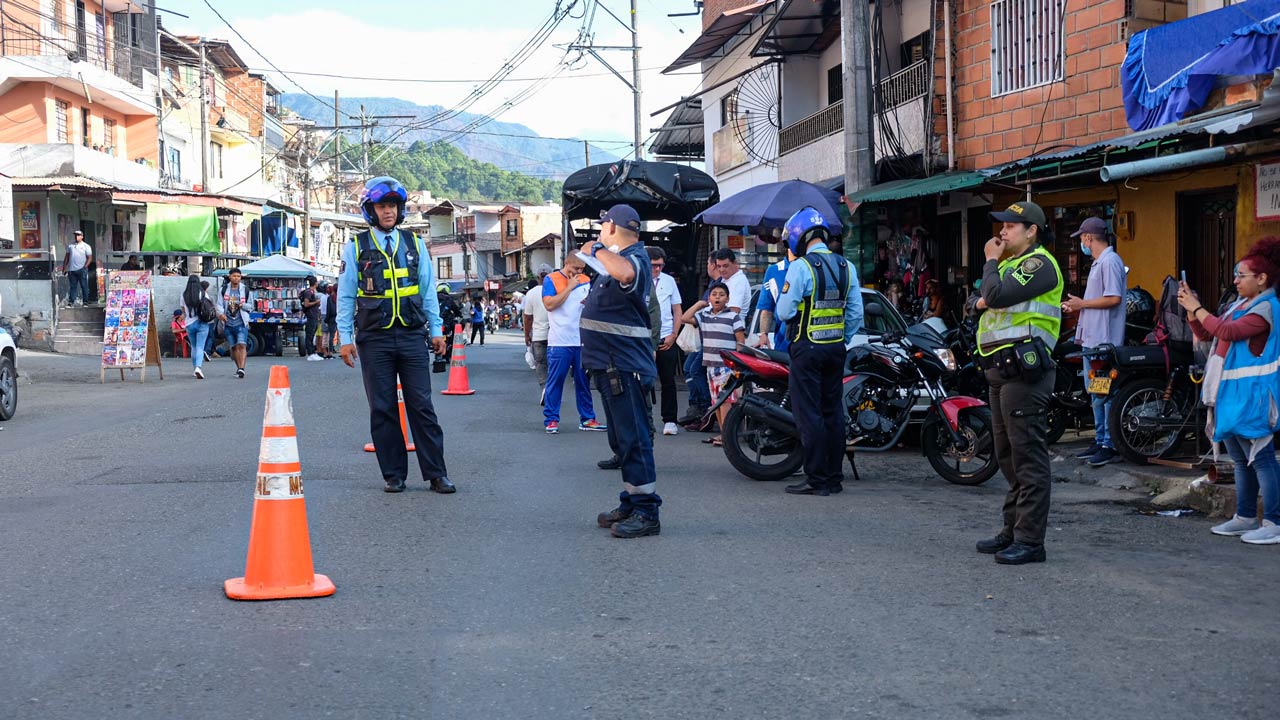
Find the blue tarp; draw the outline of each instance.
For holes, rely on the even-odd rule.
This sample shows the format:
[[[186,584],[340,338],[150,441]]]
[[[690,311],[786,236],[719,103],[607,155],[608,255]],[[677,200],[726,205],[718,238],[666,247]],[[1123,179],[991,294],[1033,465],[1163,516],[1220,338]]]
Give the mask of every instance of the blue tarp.
[[[1130,39],[1128,53],[1120,70],[1127,121],[1135,131],[1153,128],[1180,120],[1201,108],[1220,76],[1266,74],[1280,66],[1280,0],[1248,0],[1242,3],[1137,33]]]
[[[296,231],[292,228],[287,226],[289,216],[282,211],[275,211],[264,215],[261,219],[252,222],[250,228],[250,252],[254,255],[267,255],[283,253],[284,247],[299,247],[299,241]]]

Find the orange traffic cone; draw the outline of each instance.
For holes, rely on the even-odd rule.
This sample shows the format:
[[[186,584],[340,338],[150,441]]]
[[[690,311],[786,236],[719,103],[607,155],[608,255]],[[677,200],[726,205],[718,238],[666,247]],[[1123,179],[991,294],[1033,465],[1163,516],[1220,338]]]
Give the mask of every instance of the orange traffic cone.
[[[240,600],[262,600],[326,596],[335,593],[335,587],[327,576],[314,573],[310,547],[296,434],[291,405],[291,395],[287,366],[273,366],[270,373],[262,435],[253,515],[244,577],[227,580],[223,587],[229,598]]]
[[[474,390],[469,388],[469,380],[465,360],[464,348],[466,343],[463,339],[462,325],[458,323],[455,327],[455,340],[453,348],[448,385],[447,389],[441,392],[445,395],[469,395],[474,394]]]
[[[413,452],[417,449],[412,440],[408,428],[403,392],[401,384],[397,381],[397,392],[399,416],[402,433],[405,440],[405,447],[408,452]],[[372,453],[376,451],[375,445],[371,442],[364,444],[364,451]]]

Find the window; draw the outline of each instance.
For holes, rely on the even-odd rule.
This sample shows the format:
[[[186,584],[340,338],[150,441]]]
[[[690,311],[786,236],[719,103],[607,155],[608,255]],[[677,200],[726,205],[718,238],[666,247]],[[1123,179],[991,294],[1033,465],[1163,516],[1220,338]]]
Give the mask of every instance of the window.
[[[223,146],[216,142],[210,142],[209,159],[209,175],[213,177],[223,178]]]
[[[66,7],[65,0],[54,0],[52,9],[53,21],[53,31],[60,34],[64,34],[67,26],[66,13]]]
[[[181,154],[179,150],[175,148],[168,148],[168,177],[173,180],[181,182],[182,178],[181,158]]]
[[[55,115],[56,137],[57,142],[62,143],[69,143],[69,116],[70,108],[69,103],[61,100],[55,100]]]
[[[993,0],[991,6],[992,59],[991,64],[991,93],[993,97],[1029,89],[1062,80],[1064,76],[1064,0]]]
[[[518,219],[508,219],[506,222],[506,236],[510,238],[515,238],[518,234]]]
[[[452,257],[443,257],[437,259],[438,267],[437,274],[440,279],[450,279],[453,277],[452,272]]]
[[[103,120],[104,128],[103,151],[113,155],[115,154],[116,140],[116,132],[117,124],[115,120],[107,118]]]
[[[843,94],[842,64],[837,64],[827,71],[827,106],[831,105],[842,100]]]
[[[731,117],[737,113],[737,97],[736,90],[720,98],[720,127],[724,127],[728,124]]]
[[[81,117],[81,141],[83,146],[87,147],[91,147],[91,115],[88,108],[82,107],[80,111]]]

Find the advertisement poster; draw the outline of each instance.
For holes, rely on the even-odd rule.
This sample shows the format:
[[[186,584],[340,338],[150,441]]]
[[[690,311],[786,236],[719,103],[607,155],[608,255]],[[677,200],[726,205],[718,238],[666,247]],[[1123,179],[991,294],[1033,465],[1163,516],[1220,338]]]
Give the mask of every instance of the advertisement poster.
[[[151,315],[151,273],[147,271],[116,271],[109,274],[105,315],[102,360],[102,368],[119,368],[144,367],[146,363],[148,334],[155,329],[149,326]]]
[[[41,245],[40,228],[40,203],[35,201],[20,201],[19,206],[19,219],[20,241],[22,249],[39,249]]]

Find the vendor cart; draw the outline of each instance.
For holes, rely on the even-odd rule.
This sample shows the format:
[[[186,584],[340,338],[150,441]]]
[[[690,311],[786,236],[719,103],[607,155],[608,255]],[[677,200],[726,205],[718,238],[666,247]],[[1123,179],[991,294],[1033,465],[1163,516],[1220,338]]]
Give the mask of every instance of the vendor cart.
[[[301,305],[300,294],[307,287],[306,278],[311,275],[321,279],[335,279],[331,273],[283,255],[274,255],[239,267],[248,292],[249,329],[248,354],[254,356],[266,354],[282,356],[286,346],[304,347],[302,340],[306,321]],[[228,270],[218,270],[212,274],[224,278]],[[216,291],[221,295],[224,282],[220,281]]]

